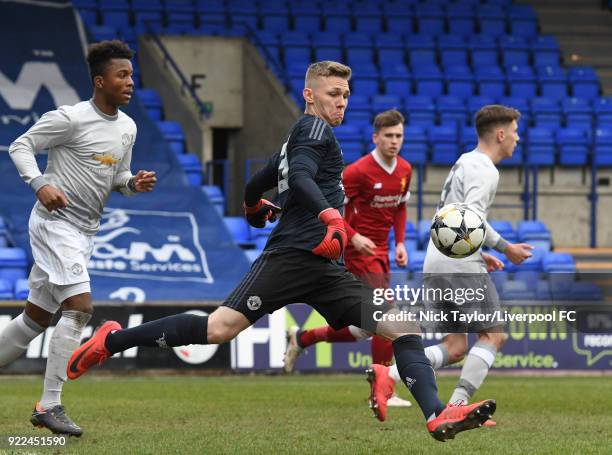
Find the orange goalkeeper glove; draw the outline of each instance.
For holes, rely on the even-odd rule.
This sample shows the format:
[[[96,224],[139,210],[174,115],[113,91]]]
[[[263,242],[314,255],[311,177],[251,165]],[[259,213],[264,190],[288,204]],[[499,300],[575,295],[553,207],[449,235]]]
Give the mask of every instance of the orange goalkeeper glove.
[[[277,214],[281,212],[281,208],[265,199],[260,199],[255,206],[248,206],[243,202],[243,206],[246,218],[249,224],[254,227],[259,228],[265,227],[267,221],[275,222],[277,218]]]
[[[314,254],[322,256],[328,259],[335,260],[339,259],[343,253],[347,243],[347,235],[343,217],[337,209],[329,208],[319,213],[318,217],[327,227],[326,235],[319,245],[316,246],[312,251]]]

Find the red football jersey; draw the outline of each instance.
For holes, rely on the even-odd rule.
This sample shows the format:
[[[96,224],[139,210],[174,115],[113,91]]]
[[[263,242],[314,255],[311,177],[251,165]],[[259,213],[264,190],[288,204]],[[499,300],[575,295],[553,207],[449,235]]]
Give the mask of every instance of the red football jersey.
[[[388,255],[388,235],[392,226],[397,225],[395,234],[403,237],[405,232],[406,212],[406,204],[409,194],[409,187],[412,171],[411,165],[404,159],[398,156],[394,167],[390,167],[376,157],[373,152],[345,168],[343,176],[343,183],[347,200],[345,208],[345,219],[353,230],[370,239],[377,245],[377,253],[381,255]],[[354,249],[349,240],[347,249],[350,256]]]

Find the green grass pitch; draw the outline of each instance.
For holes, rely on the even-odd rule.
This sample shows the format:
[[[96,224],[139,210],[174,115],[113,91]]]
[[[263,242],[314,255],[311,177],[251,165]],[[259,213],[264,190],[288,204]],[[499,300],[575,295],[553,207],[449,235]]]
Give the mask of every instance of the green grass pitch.
[[[366,405],[368,387],[364,377],[356,375],[305,375],[301,376],[232,376],[210,377],[176,376],[148,377],[87,377],[65,385],[63,401],[71,417],[85,429],[82,439],[72,439],[67,449],[57,451],[46,449],[26,453],[124,454],[257,454],[293,453],[300,454],[386,454],[474,453],[559,454],[612,453],[612,377],[552,377],[490,376],[475,398],[493,398],[497,399],[496,428],[483,428],[459,434],[455,440],[441,443],[431,438],[425,430],[422,414],[415,405],[408,409],[390,409],[387,422],[381,423],[374,419]],[[40,395],[41,379],[37,377],[0,377],[2,404],[0,408],[0,434],[47,435],[46,430],[34,430],[28,422],[34,402]],[[448,397],[456,381],[454,376],[439,377],[440,397]],[[408,398],[407,390],[399,393]]]

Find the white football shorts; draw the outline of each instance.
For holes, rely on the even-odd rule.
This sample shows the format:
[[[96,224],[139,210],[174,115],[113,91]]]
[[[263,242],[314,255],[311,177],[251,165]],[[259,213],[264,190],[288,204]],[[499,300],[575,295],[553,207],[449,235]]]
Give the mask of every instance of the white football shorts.
[[[72,296],[91,291],[87,264],[93,252],[93,236],[86,235],[65,221],[46,219],[39,215],[33,209],[29,221],[29,230],[30,242],[35,263],[29,275],[29,284],[30,292],[27,300],[51,313],[55,313],[63,301]]]

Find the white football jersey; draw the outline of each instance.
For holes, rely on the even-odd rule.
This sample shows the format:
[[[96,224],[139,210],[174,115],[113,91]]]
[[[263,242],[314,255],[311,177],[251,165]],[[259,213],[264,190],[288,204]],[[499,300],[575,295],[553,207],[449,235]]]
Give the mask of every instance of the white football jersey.
[[[499,180],[499,172],[489,157],[476,149],[462,155],[451,169],[446,179],[442,190],[439,208],[451,203],[463,203],[468,205],[484,219],[486,224],[486,235],[484,244],[489,247],[495,246],[501,237],[486,221],[489,210],[494,200]],[[437,250],[430,238],[424,263],[424,273],[486,273],[486,266],[479,251],[466,258],[459,259],[447,257]]]
[[[42,218],[65,220],[86,234],[93,235],[98,231],[102,212],[111,191],[115,190],[129,196],[134,193],[126,186],[132,175],[130,169],[132,150],[137,130],[134,121],[120,110],[114,117],[103,113],[90,100],[71,106],[61,106],[56,110],[47,112],[30,129],[11,144],[9,152],[23,180],[36,191],[47,183],[63,190],[68,200],[68,207],[51,213],[37,200],[35,207],[36,211]],[[35,153],[48,148],[48,161],[46,170],[41,174],[34,157]]]

